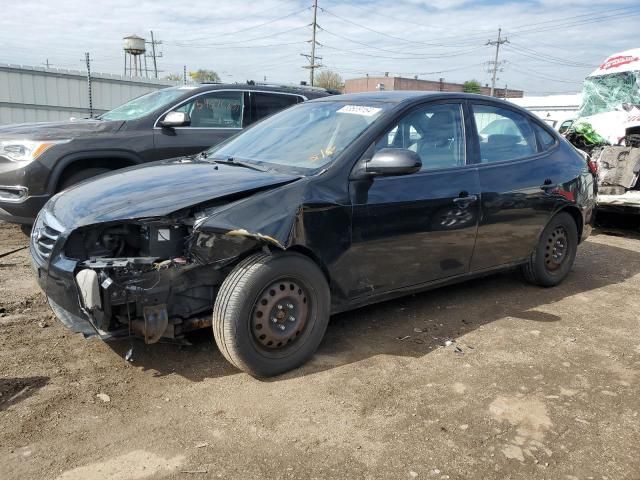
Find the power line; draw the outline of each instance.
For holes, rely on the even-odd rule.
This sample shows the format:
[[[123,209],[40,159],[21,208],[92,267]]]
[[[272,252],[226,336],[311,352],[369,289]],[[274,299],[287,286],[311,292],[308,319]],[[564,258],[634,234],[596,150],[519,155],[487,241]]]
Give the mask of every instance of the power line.
[[[268,38],[270,38],[291,32],[303,28],[305,28],[309,25],[302,25],[285,30],[276,32],[268,35],[262,35],[255,37],[247,39],[230,42],[220,43],[201,43],[179,42],[172,43],[173,45],[181,47],[206,48],[210,48],[220,46],[227,46],[240,44],[262,40]]]
[[[544,75],[527,70],[522,70],[510,64],[510,69],[514,69],[513,70],[523,74],[554,82],[564,83],[571,84],[582,84],[582,82],[580,81],[556,78],[550,76]]]
[[[275,18],[263,23],[258,24],[231,32],[229,32],[211,37],[201,37],[189,40],[190,41],[209,40],[217,38],[226,37],[230,36],[250,30],[260,28],[264,26],[272,24],[282,20],[296,15],[302,12],[309,10],[309,6],[304,8],[279,17]],[[268,9],[267,11],[272,9]]]
[[[512,48],[529,53],[535,55],[539,57],[543,57],[552,61],[558,62],[564,65],[569,65],[579,67],[591,68],[595,68],[596,65],[579,62],[573,60],[569,60],[558,57],[548,54],[542,53],[516,43],[511,45]]]
[[[526,51],[510,45],[505,47],[507,50],[518,55],[537,60],[549,63],[556,65],[560,65],[565,67],[586,68],[593,68],[595,67],[587,64],[576,64],[568,63],[543,56],[530,53]]]
[[[458,56],[467,54],[484,48],[481,46],[466,50],[457,52],[439,53],[431,54],[404,52],[377,47],[357,40],[355,40],[343,35],[335,33],[324,28],[320,27],[322,31],[330,35],[373,49],[389,53],[406,55],[410,55],[410,57],[400,57],[405,59],[410,58],[437,58]],[[362,54],[360,50],[340,49],[341,51]],[[382,58],[397,58],[395,57],[387,57],[379,55],[373,55]]]

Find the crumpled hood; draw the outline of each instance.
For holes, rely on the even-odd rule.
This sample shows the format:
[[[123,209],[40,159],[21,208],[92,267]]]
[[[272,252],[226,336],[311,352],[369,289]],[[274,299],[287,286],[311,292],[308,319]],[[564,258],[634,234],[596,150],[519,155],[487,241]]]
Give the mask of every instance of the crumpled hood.
[[[87,136],[116,131],[121,127],[124,122],[120,121],[103,121],[92,119],[83,119],[74,121],[56,122],[30,123],[9,125],[0,127],[0,140],[14,140],[18,139],[41,140],[52,140],[71,139],[83,136]]]
[[[182,159],[169,160],[120,170],[77,185],[53,197],[44,207],[67,229],[103,222],[161,216],[207,201],[219,199],[229,195],[252,191],[289,183],[301,177],[274,172],[263,172],[238,166],[230,166],[194,159]]]

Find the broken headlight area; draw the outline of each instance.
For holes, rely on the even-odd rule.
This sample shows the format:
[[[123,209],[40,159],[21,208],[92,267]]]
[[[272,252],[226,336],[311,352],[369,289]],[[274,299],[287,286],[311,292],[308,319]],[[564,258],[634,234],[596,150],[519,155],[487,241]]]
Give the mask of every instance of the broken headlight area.
[[[81,306],[99,332],[113,336],[133,334],[144,338],[146,343],[153,343],[162,338],[179,339],[184,333],[211,325],[211,312],[217,291],[228,270],[242,256],[260,248],[260,242],[253,237],[228,235],[224,232],[194,232],[190,219],[184,219],[182,223],[140,222],[93,226],[72,232],[65,246],[64,253],[66,257],[77,261],[75,280]]]

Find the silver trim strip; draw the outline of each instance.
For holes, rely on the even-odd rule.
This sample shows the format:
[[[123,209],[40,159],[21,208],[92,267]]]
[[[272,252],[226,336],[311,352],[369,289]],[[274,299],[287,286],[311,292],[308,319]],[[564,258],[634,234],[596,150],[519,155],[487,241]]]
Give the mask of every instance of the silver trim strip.
[[[171,107],[162,113],[154,122],[153,129],[161,130],[163,127],[158,127],[158,123],[162,117],[163,117],[168,113],[200,96],[220,92],[238,92],[242,93],[244,98],[244,93],[263,93],[293,96],[304,99],[304,101],[308,101],[307,97],[301,94],[284,92],[279,92],[258,90],[250,89],[252,90],[234,89],[215,89],[196,94]],[[245,127],[173,127],[174,129],[211,130],[241,130]],[[243,97],[243,117],[245,106]]]

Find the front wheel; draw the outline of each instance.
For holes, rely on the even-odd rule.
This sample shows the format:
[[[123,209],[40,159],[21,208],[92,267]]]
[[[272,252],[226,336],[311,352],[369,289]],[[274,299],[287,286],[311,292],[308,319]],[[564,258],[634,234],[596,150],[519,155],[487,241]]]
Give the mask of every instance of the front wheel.
[[[240,262],[223,282],[216,298],[213,314],[213,329],[216,342],[220,350],[227,360],[238,368],[254,376],[265,377],[277,375],[297,367],[306,362],[318,348],[326,330],[330,313],[330,296],[328,284],[320,268],[308,258],[296,253],[280,253],[273,255],[257,253]]]
[[[527,263],[522,266],[523,273],[527,281],[534,284],[546,287],[554,286],[562,282],[571,270],[576,256],[578,241],[578,235],[576,223],[571,215],[565,212],[560,212],[552,218],[543,231],[536,248]]]

